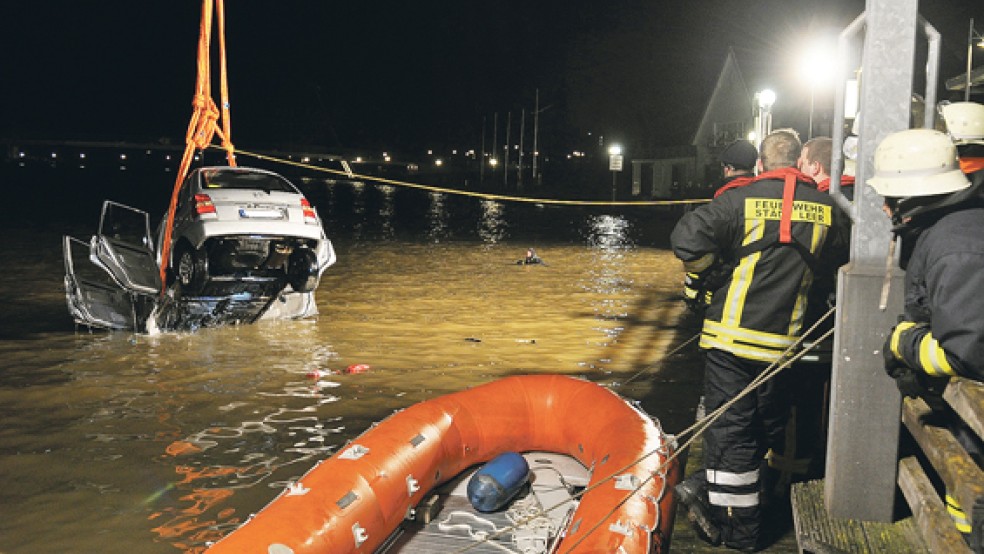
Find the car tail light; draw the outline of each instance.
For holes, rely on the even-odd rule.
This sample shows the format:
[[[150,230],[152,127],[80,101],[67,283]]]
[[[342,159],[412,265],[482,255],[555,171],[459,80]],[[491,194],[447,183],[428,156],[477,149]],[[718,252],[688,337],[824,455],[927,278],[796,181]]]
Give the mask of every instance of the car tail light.
[[[200,218],[213,218],[217,217],[216,209],[210,197],[206,194],[195,194],[195,214]]]
[[[318,223],[316,214],[314,209],[310,203],[307,199],[302,197],[301,202],[302,209],[304,222],[308,224],[316,224]]]

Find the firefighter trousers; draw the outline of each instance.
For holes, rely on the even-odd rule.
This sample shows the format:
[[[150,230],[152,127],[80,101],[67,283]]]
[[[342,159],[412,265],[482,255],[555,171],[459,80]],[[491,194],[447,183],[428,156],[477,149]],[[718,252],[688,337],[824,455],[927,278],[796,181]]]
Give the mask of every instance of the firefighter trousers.
[[[708,499],[714,521],[721,529],[722,539],[726,545],[737,548],[754,548],[758,544],[762,519],[760,500],[761,470],[765,453],[770,447],[781,453],[789,401],[785,383],[780,373],[737,401],[704,432],[704,457],[708,488]],[[709,413],[734,398],[759,375],[768,368],[769,364],[744,359],[722,350],[712,349],[705,352],[704,402]]]

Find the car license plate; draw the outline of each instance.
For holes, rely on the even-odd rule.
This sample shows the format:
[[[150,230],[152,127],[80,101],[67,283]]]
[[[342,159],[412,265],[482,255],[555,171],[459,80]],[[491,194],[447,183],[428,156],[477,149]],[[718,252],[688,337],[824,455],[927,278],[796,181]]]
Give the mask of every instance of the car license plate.
[[[284,213],[282,209],[276,208],[239,208],[239,214],[241,218],[256,219],[284,219]]]

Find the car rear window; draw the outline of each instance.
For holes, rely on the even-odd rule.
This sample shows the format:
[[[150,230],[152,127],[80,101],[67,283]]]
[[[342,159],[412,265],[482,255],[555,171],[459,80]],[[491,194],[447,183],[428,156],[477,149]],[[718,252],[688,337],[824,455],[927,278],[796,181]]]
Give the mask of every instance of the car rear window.
[[[272,174],[224,170],[222,171],[202,171],[202,186],[203,190],[226,189],[249,189],[262,190],[266,192],[276,191],[294,193],[298,191],[285,179]]]

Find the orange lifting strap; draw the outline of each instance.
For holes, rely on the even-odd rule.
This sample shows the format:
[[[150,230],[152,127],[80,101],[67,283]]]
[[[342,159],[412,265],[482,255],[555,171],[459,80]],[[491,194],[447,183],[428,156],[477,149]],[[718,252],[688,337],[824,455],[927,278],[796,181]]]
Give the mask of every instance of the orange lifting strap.
[[[170,200],[161,250],[160,274],[162,286],[161,295],[165,294],[167,270],[170,264],[171,244],[171,237],[179,189],[187,175],[195,150],[203,150],[211,144],[214,134],[218,134],[222,141],[221,146],[227,153],[227,159],[230,166],[236,167],[231,135],[229,101],[227,77],[224,12],[224,0],[203,0],[197,62],[197,82],[193,105],[194,109],[186,135],[186,145]],[[222,103],[221,115],[214,101],[211,96],[211,81],[210,52],[213,6],[217,14],[220,52],[220,83]],[[222,128],[217,127],[220,114],[222,122]]]

